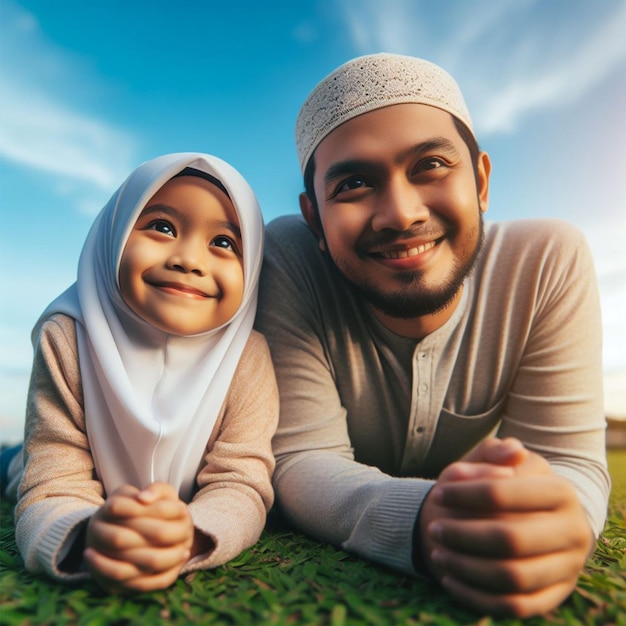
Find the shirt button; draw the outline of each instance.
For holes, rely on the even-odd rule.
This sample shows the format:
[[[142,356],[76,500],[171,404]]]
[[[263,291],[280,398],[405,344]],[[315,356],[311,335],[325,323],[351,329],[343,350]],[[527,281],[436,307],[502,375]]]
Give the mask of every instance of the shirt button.
[[[424,432],[425,428],[422,426],[420,426],[415,429],[416,434],[422,434]]]
[[[422,383],[419,387],[419,394],[422,395],[428,392],[428,386],[426,383]]]

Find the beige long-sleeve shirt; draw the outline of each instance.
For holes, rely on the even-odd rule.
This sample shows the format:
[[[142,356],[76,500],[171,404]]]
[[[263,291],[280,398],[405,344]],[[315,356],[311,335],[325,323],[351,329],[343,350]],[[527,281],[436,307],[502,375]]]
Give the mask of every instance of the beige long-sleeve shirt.
[[[573,483],[597,535],[605,522],[609,486],[605,455],[605,421],[603,409],[601,323],[598,294],[591,256],[582,234],[567,224],[553,219],[487,224],[485,244],[473,271],[464,284],[462,298],[452,317],[440,328],[420,341],[397,336],[381,324],[350,288],[301,219],[285,216],[268,225],[257,324],[268,340],[277,375],[281,404],[279,426],[274,442],[277,466],[274,478],[277,499],[287,516],[306,533],[407,573],[415,573],[411,557],[414,524],[424,498],[438,473],[491,433],[519,438],[528,448],[547,458],[554,471]]]
[[[16,510],[16,540],[28,570],[35,572],[42,571],[57,579],[76,580],[87,576],[84,570],[66,571],[59,567],[81,527],[103,503],[106,495],[95,471],[86,431],[74,320],[59,313],[45,324],[36,350],[27,407],[23,474],[20,482]],[[207,445],[206,453],[197,475],[197,490],[188,506],[195,528],[212,539],[214,546],[210,552],[192,559],[182,572],[215,567],[228,561],[257,541],[264,527],[267,512],[273,503],[271,478],[275,463],[271,448],[271,439],[276,427],[278,412],[278,393],[267,344],[261,335],[253,331],[244,350],[221,412]]]

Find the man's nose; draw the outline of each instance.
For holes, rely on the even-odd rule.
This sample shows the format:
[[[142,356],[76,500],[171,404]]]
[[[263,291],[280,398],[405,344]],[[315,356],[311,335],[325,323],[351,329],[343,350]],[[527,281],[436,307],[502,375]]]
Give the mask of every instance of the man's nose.
[[[430,215],[430,211],[424,201],[424,197],[419,187],[403,176],[399,176],[390,180],[377,200],[377,204],[371,224],[373,230],[378,231],[389,229],[400,231],[408,230],[413,224],[426,221]]]

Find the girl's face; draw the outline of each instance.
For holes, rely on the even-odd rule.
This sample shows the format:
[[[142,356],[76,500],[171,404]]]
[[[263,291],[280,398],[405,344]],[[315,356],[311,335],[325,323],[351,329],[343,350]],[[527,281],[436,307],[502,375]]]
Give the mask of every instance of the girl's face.
[[[204,333],[229,321],[238,309],[242,301],[244,282],[241,232],[236,210],[227,195],[207,180],[193,176],[181,176],[168,181],[147,203],[131,232],[123,252],[119,272],[120,291],[125,302],[140,318],[166,333],[182,336]]]

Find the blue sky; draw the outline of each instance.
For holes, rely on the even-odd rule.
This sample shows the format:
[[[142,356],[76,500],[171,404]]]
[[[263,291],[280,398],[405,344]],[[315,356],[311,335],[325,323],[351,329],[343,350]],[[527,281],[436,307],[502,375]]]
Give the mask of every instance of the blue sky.
[[[413,0],[225,1],[99,0],[0,0],[0,255],[3,289],[0,305],[0,442],[20,437],[31,356],[30,329],[45,305],[73,281],[79,252],[94,215],[131,170],[145,160],[167,152],[202,151],[218,155],[237,167],[257,191],[266,221],[298,210],[297,197],[302,188],[293,141],[293,126],[301,102],[323,76],[353,56],[380,51],[414,54],[439,63],[456,77],[465,94],[482,148],[491,154],[493,166],[489,220],[531,217],[559,217],[578,225],[586,235],[594,253],[603,304],[605,384],[608,412],[626,417],[626,37],[626,2],[622,0],[451,0],[444,2]]]

